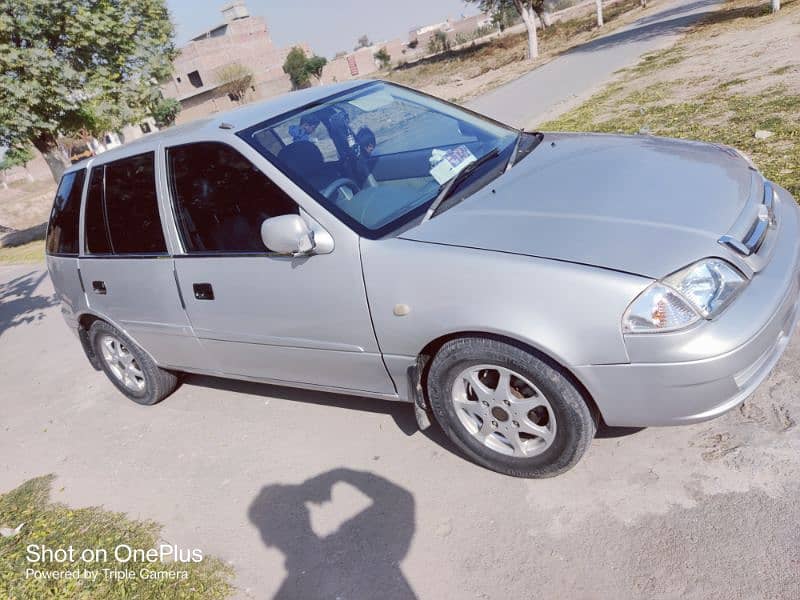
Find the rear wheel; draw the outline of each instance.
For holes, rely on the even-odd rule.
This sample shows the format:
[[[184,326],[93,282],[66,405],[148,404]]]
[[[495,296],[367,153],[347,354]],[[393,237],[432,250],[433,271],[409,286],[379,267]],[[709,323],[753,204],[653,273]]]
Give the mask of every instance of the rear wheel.
[[[99,360],[104,371],[113,384],[126,396],[135,402],[145,405],[155,404],[173,392],[178,384],[177,375],[158,367],[153,360],[126,335],[111,325],[103,321],[96,321],[89,330],[89,338],[95,353]]]
[[[444,344],[432,361],[428,375],[428,394],[435,416],[447,435],[466,455],[479,464],[496,471],[518,477],[547,477],[559,474],[574,466],[588,448],[596,430],[595,418],[580,392],[559,367],[519,347],[493,339],[479,338],[459,338]]]

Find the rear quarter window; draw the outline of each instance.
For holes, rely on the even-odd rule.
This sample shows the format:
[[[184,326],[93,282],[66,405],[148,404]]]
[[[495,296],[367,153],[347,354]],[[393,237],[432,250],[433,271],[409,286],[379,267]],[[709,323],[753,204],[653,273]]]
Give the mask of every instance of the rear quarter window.
[[[79,249],[78,238],[81,198],[86,172],[85,168],[78,171],[68,173],[63,176],[57,190],[49,221],[46,244],[47,254],[77,255]]]

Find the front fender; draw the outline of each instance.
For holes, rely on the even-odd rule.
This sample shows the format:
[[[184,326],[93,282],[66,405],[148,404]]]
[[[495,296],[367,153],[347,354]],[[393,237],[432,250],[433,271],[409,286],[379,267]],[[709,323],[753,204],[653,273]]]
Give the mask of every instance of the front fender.
[[[621,328],[621,316],[630,302],[652,282],[647,278],[583,265],[512,254],[399,239],[361,240],[361,252],[368,299],[377,338],[384,356],[415,357],[430,341],[449,334],[468,331],[490,333],[515,339],[537,349],[567,367],[590,364],[616,364],[629,362]],[[395,315],[397,305],[407,305],[408,313],[402,316]]]

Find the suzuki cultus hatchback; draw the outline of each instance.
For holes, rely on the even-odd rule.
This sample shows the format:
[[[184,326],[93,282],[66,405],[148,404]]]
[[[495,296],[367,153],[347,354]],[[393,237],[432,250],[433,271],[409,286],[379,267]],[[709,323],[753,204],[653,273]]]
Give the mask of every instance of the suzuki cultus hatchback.
[[[509,475],[537,477],[558,474],[575,464],[588,447],[600,420],[611,426],[676,425],[713,418],[740,404],[770,372],[786,346],[798,316],[799,209],[789,193],[764,178],[746,157],[730,147],[652,137],[534,133],[520,131],[423,94],[385,82],[352,82],[304,90],[158,133],[72,166],[60,182],[47,236],[48,267],[65,317],[93,365],[136,403],[155,404],[174,390],[183,371],[414,403],[421,424],[431,415],[468,458]]]

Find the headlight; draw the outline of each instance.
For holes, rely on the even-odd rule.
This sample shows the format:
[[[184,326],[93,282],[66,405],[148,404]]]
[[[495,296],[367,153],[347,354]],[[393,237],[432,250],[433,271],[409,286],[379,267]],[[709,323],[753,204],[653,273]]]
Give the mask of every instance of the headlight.
[[[627,333],[638,333],[672,331],[689,326],[702,318],[710,319],[724,309],[736,296],[747,283],[747,279],[736,269],[724,260],[713,258],[708,258],[697,262],[651,285],[632,302],[623,316],[623,331]]]

